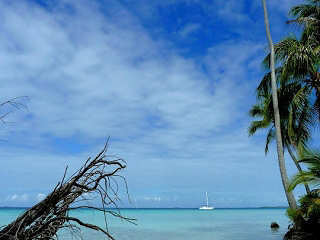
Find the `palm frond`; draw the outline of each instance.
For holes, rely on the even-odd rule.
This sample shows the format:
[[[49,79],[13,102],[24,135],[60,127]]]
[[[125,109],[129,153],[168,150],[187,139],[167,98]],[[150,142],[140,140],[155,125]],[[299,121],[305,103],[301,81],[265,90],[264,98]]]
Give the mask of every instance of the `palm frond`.
[[[320,15],[320,10],[319,1],[315,0],[311,1],[307,1],[310,3],[308,4],[302,4],[295,6],[290,9],[289,13],[291,16],[299,18],[304,17],[308,17],[318,15]]]
[[[270,71],[265,74],[257,88],[257,97],[259,98],[263,98],[267,95],[271,93],[271,73]],[[278,86],[280,83],[280,77],[283,69],[281,68],[283,67],[278,67],[275,69],[277,84]]]
[[[309,98],[311,90],[310,86],[304,86],[297,91],[294,95],[291,101],[289,110],[288,127],[288,134],[292,142],[296,143],[296,145],[301,144],[299,143],[305,144],[311,137],[311,128],[315,125],[314,116],[312,109],[312,106],[310,106],[310,100]]]
[[[275,132],[274,128],[273,127],[269,129],[266,139],[265,150],[265,154],[266,156],[269,150],[269,146],[270,142],[274,140],[276,135]]]
[[[303,151],[299,151],[299,162],[307,164],[308,170],[303,172],[303,173],[295,175],[291,182],[291,185],[292,189],[299,184],[303,182],[307,182],[312,184],[316,186],[320,186],[320,151],[318,151],[312,150],[308,148],[305,148],[301,150]]]
[[[264,119],[263,120],[253,121],[251,123],[248,129],[249,136],[251,136],[255,134],[258,129],[263,129],[267,128],[270,124],[270,122],[269,122]]]
[[[276,57],[282,62],[283,71],[282,72],[282,77],[286,79],[291,76],[298,78],[303,78],[308,74],[316,72],[315,63],[317,59],[314,53],[311,45],[306,43],[304,44],[297,40],[291,38],[287,38],[276,45],[275,49],[276,53]]]
[[[312,173],[306,171],[302,171],[294,176],[291,180],[288,189],[288,191],[290,191],[294,190],[296,186],[300,184],[314,182],[315,180],[315,178]]]
[[[262,108],[261,104],[256,104],[254,105],[253,105],[249,112],[249,115],[252,117],[263,117],[263,112],[264,114],[263,107]]]

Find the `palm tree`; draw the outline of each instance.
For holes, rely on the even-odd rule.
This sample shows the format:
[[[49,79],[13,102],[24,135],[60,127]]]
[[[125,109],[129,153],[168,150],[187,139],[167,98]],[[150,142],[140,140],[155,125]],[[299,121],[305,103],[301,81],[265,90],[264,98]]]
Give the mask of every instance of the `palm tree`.
[[[288,23],[296,23],[302,26],[303,26],[303,30],[301,40],[304,42],[310,41],[314,43],[315,46],[319,46],[320,40],[320,0],[306,0],[307,4],[301,4],[291,8],[289,14],[293,16],[295,19],[288,21]]]
[[[318,151],[313,151],[307,148],[304,148],[300,153],[300,158],[299,162],[305,163],[308,165],[308,169],[309,170],[300,172],[292,178],[289,188],[290,192],[291,191],[298,185],[304,183],[310,183],[318,187],[320,186],[320,152]],[[315,189],[315,191],[319,191],[320,189]]]
[[[312,99],[314,114],[317,114],[320,120],[320,75],[319,71],[320,65],[320,0],[306,0],[307,4],[301,4],[294,7],[290,10],[290,14],[296,19],[289,21],[289,23],[297,23],[303,27],[300,40],[293,36],[287,37],[275,45],[275,60],[278,67],[276,71],[281,75],[281,81],[288,81],[290,82],[295,81],[301,84],[302,88],[307,88],[310,96],[314,96],[308,100]],[[265,59],[264,63],[270,70],[270,61],[271,53]],[[265,89],[271,88],[270,83],[262,81],[260,85]]]
[[[320,75],[319,71],[320,61],[320,0],[307,0],[307,4],[301,4],[292,8],[289,13],[296,18],[288,23],[297,23],[304,28],[300,40],[292,36],[286,38],[274,46],[275,50],[275,60],[278,66],[275,72],[278,81],[278,85],[287,85],[290,83],[295,83],[302,88],[297,91],[289,111],[289,116],[283,113],[284,117],[288,117],[286,123],[281,121],[282,132],[285,138],[283,142],[289,153],[294,160],[295,158],[291,148],[292,145],[296,151],[300,142],[306,142],[303,135],[298,134],[303,132],[293,126],[300,128],[300,124],[295,124],[294,116],[299,116],[305,119],[301,119],[297,122],[303,123],[306,119],[309,123],[313,121],[315,116],[320,120]],[[272,91],[271,80],[271,72],[262,80],[258,88],[258,96],[262,97],[267,93]],[[270,69],[271,67],[271,53],[264,60],[265,65]],[[271,141],[273,135],[271,129],[266,140]],[[314,106],[311,108],[305,108],[307,101]],[[294,161],[298,170],[300,166]],[[305,111],[309,111],[307,115]]]
[[[264,11],[264,17],[268,41],[271,54],[270,55],[271,82],[272,90],[272,98],[274,113],[275,127],[277,147],[278,159],[282,182],[284,187],[285,192],[290,208],[295,209],[297,208],[296,202],[294,197],[292,193],[288,191],[289,182],[286,170],[285,164],[284,153],[283,149],[281,132],[279,108],[278,109],[277,88],[275,70],[275,56],[274,48],[270,31],[269,22],[266,4],[266,0],[262,0],[263,7]]]
[[[314,114],[320,115],[320,75],[319,71],[320,55],[320,47],[314,48],[314,42],[310,40],[305,42],[296,38],[291,36],[286,38],[280,42],[275,45],[275,56],[276,62],[281,66],[277,69],[281,74],[281,81],[296,82],[301,84],[301,88],[307,89],[301,91],[308,91],[309,95],[314,95],[315,97],[313,101],[314,110]],[[268,68],[268,62],[270,58],[270,53],[264,60],[265,66],[266,64]],[[263,82],[261,87],[266,89],[270,88],[266,82]]]
[[[299,172],[303,171],[302,170],[299,164],[292,148],[297,151],[299,145],[305,145],[311,136],[311,126],[313,126],[312,116],[310,116],[311,112],[311,108],[308,101],[305,101],[302,105],[301,101],[299,106],[302,111],[295,110],[295,98],[297,93],[300,89],[300,84],[291,83],[280,87],[278,91],[279,102],[281,102],[279,109],[281,120],[281,130],[283,145],[288,151]],[[254,105],[250,111],[250,115],[253,117],[257,117],[261,118],[252,122],[248,130],[251,137],[258,129],[268,129],[267,133],[265,149],[265,154],[269,153],[268,152],[270,142],[275,139],[275,131],[274,116],[272,102],[272,96],[270,92],[262,92],[258,90],[258,103]],[[310,193],[309,185],[305,184],[306,193]],[[289,130],[290,127],[291,133]]]

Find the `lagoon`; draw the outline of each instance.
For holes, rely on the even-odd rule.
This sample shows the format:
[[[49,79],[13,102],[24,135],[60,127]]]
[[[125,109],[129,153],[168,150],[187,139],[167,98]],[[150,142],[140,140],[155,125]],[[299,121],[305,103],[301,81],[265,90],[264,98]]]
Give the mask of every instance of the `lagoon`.
[[[210,211],[204,211],[196,209],[122,209],[121,214],[125,216],[137,219],[137,226],[110,216],[108,218],[108,228],[115,238],[119,240],[185,240],[189,239],[194,240],[281,240],[287,229],[289,221],[285,214],[285,208],[249,208],[245,209],[217,209]],[[84,221],[104,226],[104,215],[97,211],[89,209],[73,210],[70,215],[79,217]],[[0,208],[0,225],[7,224],[25,210],[18,208]],[[91,230],[83,229],[82,234],[84,240],[94,240],[105,239],[102,234]],[[75,237],[60,231],[60,240],[78,239]],[[276,232],[271,231],[270,223],[274,221],[280,224],[280,229]]]

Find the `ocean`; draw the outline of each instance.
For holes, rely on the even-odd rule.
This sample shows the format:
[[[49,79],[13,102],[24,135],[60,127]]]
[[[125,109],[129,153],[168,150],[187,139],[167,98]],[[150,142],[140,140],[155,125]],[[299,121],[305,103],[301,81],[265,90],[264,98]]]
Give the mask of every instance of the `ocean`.
[[[121,240],[223,240],[281,240],[288,227],[289,219],[286,217],[284,208],[261,208],[256,209],[217,209],[209,211],[194,209],[122,209],[121,214],[127,217],[136,218],[137,226],[122,220],[117,219],[111,216],[107,216],[109,233],[110,231],[116,239]],[[104,215],[97,211],[88,209],[81,210],[74,210],[70,215],[78,217],[84,221],[104,227]],[[0,208],[0,225],[3,226],[13,220],[24,211],[24,209],[14,208]],[[106,239],[102,234],[91,230],[83,229],[81,235],[84,240],[93,240]],[[64,232],[59,232],[59,239],[65,240],[74,239],[79,239],[77,235]],[[274,220],[280,225],[280,229],[274,232],[270,229],[270,225]]]

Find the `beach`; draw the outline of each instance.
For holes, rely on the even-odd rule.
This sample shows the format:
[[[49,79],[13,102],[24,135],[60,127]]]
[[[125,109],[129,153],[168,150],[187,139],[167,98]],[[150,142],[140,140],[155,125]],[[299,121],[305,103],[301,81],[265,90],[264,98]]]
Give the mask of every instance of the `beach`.
[[[285,214],[285,208],[249,208],[245,209],[217,209],[210,211],[203,211],[196,209],[122,209],[121,214],[126,217],[137,218],[136,225],[108,216],[108,228],[115,238],[121,240],[183,240],[187,239],[198,240],[281,240],[287,229],[289,221]],[[103,214],[95,210],[84,209],[80,210],[74,210],[70,214],[90,223],[104,227],[104,219]],[[3,225],[8,223],[25,210],[18,208],[0,208],[0,224]],[[83,229],[82,236],[85,240],[92,240],[105,239],[102,234],[91,230]],[[76,235],[72,235],[59,231],[59,238],[64,240],[77,239]],[[280,224],[280,229],[276,232],[271,231],[270,223],[274,221]]]

